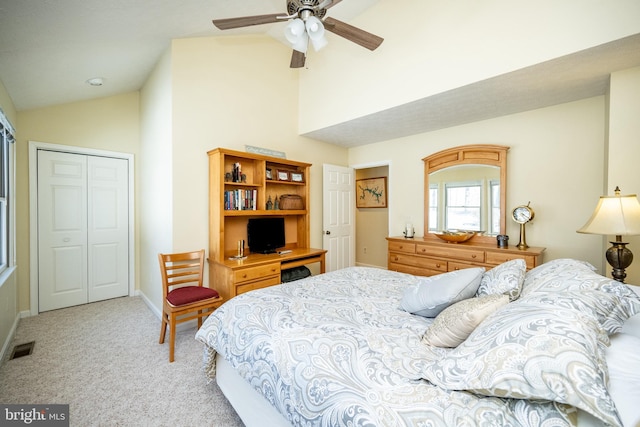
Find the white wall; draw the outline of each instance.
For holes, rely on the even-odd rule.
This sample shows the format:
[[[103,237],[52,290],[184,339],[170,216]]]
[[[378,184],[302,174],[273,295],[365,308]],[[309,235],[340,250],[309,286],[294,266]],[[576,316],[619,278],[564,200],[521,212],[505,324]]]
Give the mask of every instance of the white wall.
[[[480,2],[465,0],[396,0],[381,1],[350,23],[385,38],[380,48],[372,52],[336,36],[330,35],[330,44],[319,53],[310,53],[308,63],[310,68],[301,73],[300,106],[300,132],[305,133],[369,114],[572,53],[640,32],[640,4],[637,0],[595,1],[573,0],[545,0],[530,2],[507,0],[484,0]]]
[[[140,95],[141,115],[141,153],[138,172],[140,182],[137,208],[141,218],[139,230],[140,242],[140,289],[144,297],[148,299],[151,306],[157,308],[157,314],[161,313],[162,289],[157,253],[173,252],[173,209],[173,146],[171,66],[171,51],[167,52],[161,59],[142,90]]]
[[[588,219],[603,186],[604,168],[605,97],[597,97],[580,101],[427,133],[400,139],[349,149],[349,164],[389,161],[389,199],[390,235],[400,236],[406,222],[414,222],[417,236],[423,235],[424,199],[424,165],[421,159],[440,150],[460,145],[489,143],[509,146],[507,182],[507,213],[516,206],[530,202],[536,213],[534,221],[527,225],[527,243],[531,246],[547,247],[545,259],[571,257],[586,260],[601,268],[601,246],[597,236],[582,235],[575,232]],[[507,220],[507,231],[511,244],[517,244],[520,229],[513,221]]]

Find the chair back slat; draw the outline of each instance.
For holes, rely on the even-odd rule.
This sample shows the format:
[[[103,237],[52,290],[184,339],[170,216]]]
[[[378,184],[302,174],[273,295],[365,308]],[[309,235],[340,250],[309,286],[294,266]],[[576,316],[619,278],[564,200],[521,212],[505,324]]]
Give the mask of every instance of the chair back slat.
[[[203,286],[204,260],[204,249],[198,251],[170,254],[159,254],[158,256],[161,269],[161,273],[163,285],[163,295],[165,299],[167,295],[174,288],[182,286]]]

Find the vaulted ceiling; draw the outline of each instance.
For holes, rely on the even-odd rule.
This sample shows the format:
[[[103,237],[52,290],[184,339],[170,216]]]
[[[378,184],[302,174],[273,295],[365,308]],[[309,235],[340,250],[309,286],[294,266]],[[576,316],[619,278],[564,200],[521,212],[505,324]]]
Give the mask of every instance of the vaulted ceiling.
[[[172,39],[192,37],[246,34],[268,34],[284,42],[284,23],[271,24],[224,31],[216,29],[211,22],[213,18],[221,18],[286,12],[286,0],[35,0],[0,1],[0,79],[7,89],[17,111],[139,90],[161,55],[169,46]],[[331,9],[331,16],[348,21],[379,0],[345,0]],[[104,78],[104,85],[98,88],[89,86],[85,81],[96,77]]]
[[[276,13],[285,10],[285,0],[13,0],[0,1],[0,77],[18,111],[136,91],[140,89],[162,54],[176,38],[246,34],[267,34],[281,41],[285,23],[256,26],[222,32],[212,25],[210,19]],[[308,133],[309,137],[348,147],[386,140],[456,125],[605,94],[610,73],[640,65],[640,34],[510,73]],[[381,0],[344,0],[331,9],[331,16],[347,22]],[[90,86],[85,81],[95,77],[104,78],[104,84],[99,87]]]

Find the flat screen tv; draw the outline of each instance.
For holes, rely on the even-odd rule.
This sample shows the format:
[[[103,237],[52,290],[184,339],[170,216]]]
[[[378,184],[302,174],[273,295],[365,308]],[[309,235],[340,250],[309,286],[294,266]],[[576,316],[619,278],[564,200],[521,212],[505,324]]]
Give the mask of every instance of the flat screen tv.
[[[285,246],[285,226],[283,217],[265,217],[261,218],[252,218],[248,219],[247,230],[248,245],[251,253],[272,253],[277,251],[277,249]]]

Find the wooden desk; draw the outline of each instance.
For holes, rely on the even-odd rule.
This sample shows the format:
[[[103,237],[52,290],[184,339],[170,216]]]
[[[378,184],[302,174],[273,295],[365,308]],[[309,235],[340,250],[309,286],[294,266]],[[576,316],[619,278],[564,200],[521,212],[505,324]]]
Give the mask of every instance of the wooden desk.
[[[245,259],[235,260],[227,258],[221,262],[209,260],[210,286],[215,289],[227,300],[242,293],[274,285],[281,284],[281,271],[313,263],[320,263],[320,273],[325,273],[325,258],[326,250],[310,248],[296,248],[285,254],[249,254]]]

